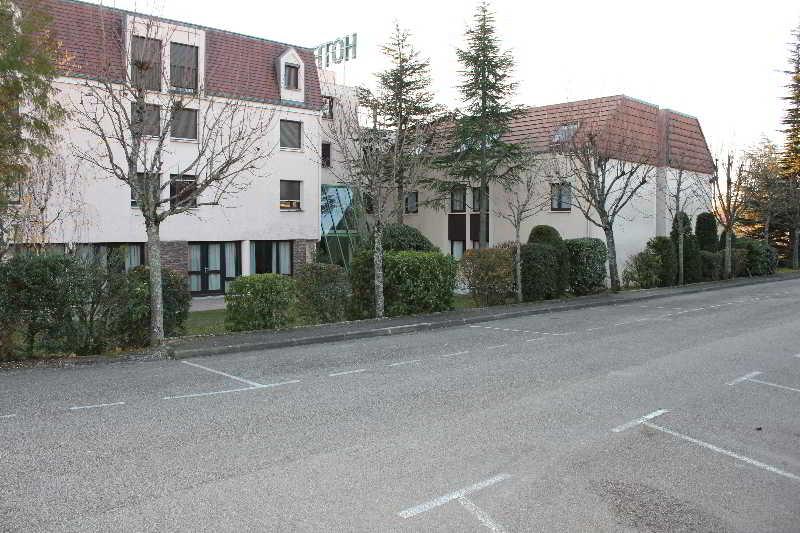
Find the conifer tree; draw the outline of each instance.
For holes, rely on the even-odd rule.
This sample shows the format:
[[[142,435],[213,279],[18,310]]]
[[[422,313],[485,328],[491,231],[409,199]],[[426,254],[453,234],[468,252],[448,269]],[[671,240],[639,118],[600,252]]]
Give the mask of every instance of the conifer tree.
[[[790,66],[786,73],[790,78],[788,85],[788,95],[784,97],[787,102],[786,114],[783,122],[785,126],[786,142],[781,161],[781,173],[788,182],[791,204],[787,212],[792,228],[792,265],[794,269],[800,268],[800,25],[793,33],[795,40],[791,45],[789,58]]]

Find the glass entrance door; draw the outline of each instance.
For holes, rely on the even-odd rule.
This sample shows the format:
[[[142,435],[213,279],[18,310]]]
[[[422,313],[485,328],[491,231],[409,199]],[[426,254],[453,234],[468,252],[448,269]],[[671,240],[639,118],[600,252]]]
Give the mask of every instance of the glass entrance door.
[[[189,250],[190,254],[189,261],[189,276],[191,292],[197,294],[218,294],[224,292],[226,285],[223,281],[229,281],[241,273],[240,260],[240,244],[236,242],[218,243],[189,243]]]

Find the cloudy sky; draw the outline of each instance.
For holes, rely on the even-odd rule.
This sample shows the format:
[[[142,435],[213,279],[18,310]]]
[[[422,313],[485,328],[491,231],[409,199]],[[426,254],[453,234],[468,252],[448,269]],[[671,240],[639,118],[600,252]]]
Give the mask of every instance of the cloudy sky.
[[[517,61],[518,104],[540,105],[621,93],[698,117],[712,149],[747,146],[765,135],[778,141],[782,114],[786,61],[791,30],[800,24],[800,3],[796,0],[763,0],[755,3],[737,0],[593,1],[521,2],[517,0],[494,0],[498,32],[505,46],[511,49]],[[463,44],[463,32],[474,11],[477,1],[405,0],[393,3],[357,0],[282,2],[247,0],[104,0],[104,4],[309,47],[352,33],[358,33],[358,59],[336,69],[339,80],[351,85],[374,83],[372,74],[385,65],[377,47],[385,40],[395,20],[412,32],[416,46],[431,60],[435,88],[440,102],[449,106],[458,106],[458,66],[454,49]]]

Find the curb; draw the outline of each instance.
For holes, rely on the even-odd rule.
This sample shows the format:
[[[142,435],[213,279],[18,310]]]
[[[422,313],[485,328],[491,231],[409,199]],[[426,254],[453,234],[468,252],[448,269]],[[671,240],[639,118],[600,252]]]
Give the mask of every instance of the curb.
[[[674,289],[651,289],[639,291],[635,296],[613,297],[607,299],[569,303],[545,307],[521,309],[495,313],[395,326],[338,333],[314,335],[208,347],[182,349],[178,347],[172,347],[171,352],[172,358],[177,359],[248,352],[359,339],[395,335],[469,325],[474,323],[494,321],[506,319],[609,306],[632,302],[639,302],[688,294],[694,294],[767,283],[773,283],[800,279],[800,273],[784,274],[784,275],[716,282],[712,282]]]

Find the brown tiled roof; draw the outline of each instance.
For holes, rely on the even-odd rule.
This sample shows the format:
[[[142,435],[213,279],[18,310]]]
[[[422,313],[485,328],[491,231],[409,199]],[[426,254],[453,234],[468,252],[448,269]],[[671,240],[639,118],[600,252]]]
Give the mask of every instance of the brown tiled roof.
[[[595,135],[599,143],[614,152],[622,159],[631,158],[644,161],[650,164],[678,168],[694,172],[714,173],[713,160],[698,120],[688,116],[622,95],[605,97],[529,108],[513,123],[510,133],[505,136],[506,140],[525,144],[536,151],[548,151],[553,145],[553,137],[561,125],[578,124],[577,141],[591,133]]]
[[[198,28],[206,31],[205,72],[205,87],[206,93],[244,99],[321,109],[322,101],[313,49],[305,48],[196,25],[153,17],[148,17],[179,25]],[[40,0],[39,4],[52,16],[52,32],[70,60],[63,73],[68,76],[95,78],[108,76],[116,80],[122,79],[125,67],[125,55],[120,47],[123,24],[127,15],[149,18],[145,15],[74,0]],[[279,77],[273,61],[289,48],[294,48],[305,62],[305,102],[280,102]]]

